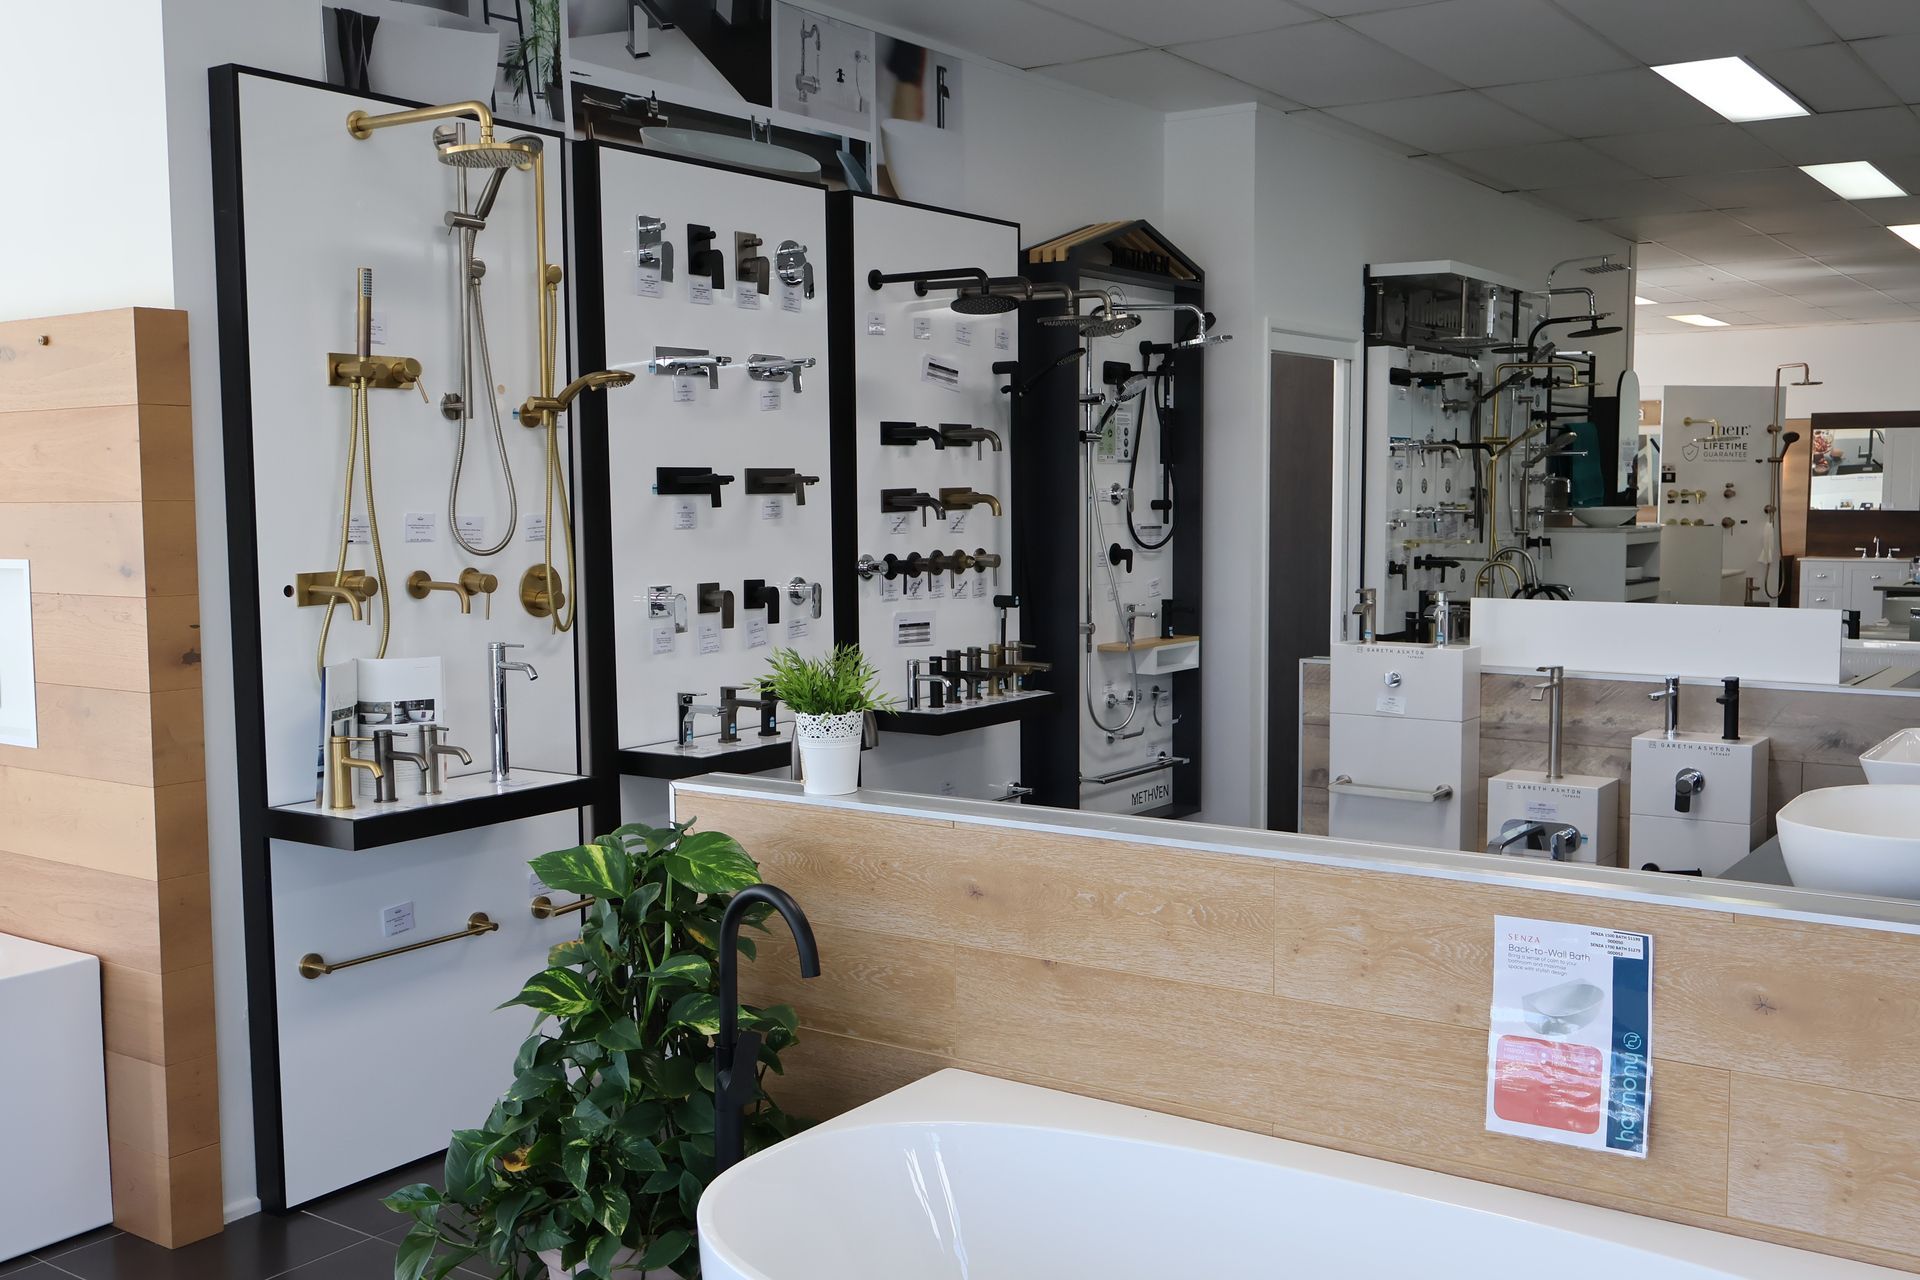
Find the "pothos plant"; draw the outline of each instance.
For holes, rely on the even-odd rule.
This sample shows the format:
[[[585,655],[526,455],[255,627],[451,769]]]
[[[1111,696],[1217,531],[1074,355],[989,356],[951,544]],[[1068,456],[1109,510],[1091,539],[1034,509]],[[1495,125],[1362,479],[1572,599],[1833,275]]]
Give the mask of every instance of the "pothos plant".
[[[441,1279],[470,1259],[483,1259],[499,1280],[535,1280],[555,1270],[595,1278],[668,1267],[697,1280],[700,1256],[694,1245],[696,1205],[712,1173],[714,1120],[711,1038],[718,1033],[717,946],[727,896],[759,880],[757,865],[731,837],[678,824],[664,830],[629,824],[579,847],[547,853],[529,864],[550,889],[592,897],[579,937],[552,947],[548,964],[507,1004],[531,1007],[539,1017],[513,1064],[514,1080],[480,1128],[455,1131],[447,1151],[444,1192],[420,1183],[386,1198],[387,1207],[415,1219],[395,1259],[395,1280]],[[758,1074],[780,1070],[779,1053],[797,1039],[792,1008],[741,1006],[740,1025],[762,1033]],[[744,1126],[749,1153],[788,1135],[798,1126],[760,1091]],[[738,947],[751,960],[755,942],[743,936]],[[744,918],[758,929],[767,912],[757,910]]]

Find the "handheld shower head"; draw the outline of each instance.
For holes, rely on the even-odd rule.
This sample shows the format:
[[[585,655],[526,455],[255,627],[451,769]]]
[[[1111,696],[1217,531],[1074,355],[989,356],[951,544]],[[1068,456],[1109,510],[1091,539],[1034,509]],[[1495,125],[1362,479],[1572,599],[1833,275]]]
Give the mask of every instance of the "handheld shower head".
[[[1796,431],[1785,431],[1781,437],[1782,447],[1783,451],[1802,438],[1800,433]]]

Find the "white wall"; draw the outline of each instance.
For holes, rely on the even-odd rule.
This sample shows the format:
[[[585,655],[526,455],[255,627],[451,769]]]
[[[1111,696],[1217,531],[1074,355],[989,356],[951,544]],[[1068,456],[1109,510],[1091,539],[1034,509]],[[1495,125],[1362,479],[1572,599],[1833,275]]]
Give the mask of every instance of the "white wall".
[[[1787,390],[1787,417],[1798,418],[1817,412],[1893,411],[1920,408],[1920,390],[1912,378],[1912,363],[1920,345],[1920,323],[1891,323],[1673,334],[1643,335],[1636,344],[1635,366],[1641,377],[1644,399],[1659,399],[1666,385],[1771,385],[1777,365],[1806,360],[1823,386]],[[1801,375],[1796,371],[1784,375],[1789,381]]]
[[[1166,209],[1160,227],[1207,270],[1209,306],[1237,341],[1208,352],[1205,493],[1204,817],[1213,822],[1263,826],[1267,681],[1294,679],[1294,673],[1270,671],[1265,659],[1268,396],[1267,352],[1302,334],[1313,353],[1325,353],[1327,341],[1348,345],[1357,370],[1363,321],[1362,272],[1369,263],[1452,259],[1541,284],[1554,262],[1579,255],[1630,252],[1630,245],[1612,236],[1434,168],[1261,106],[1169,115],[1165,128]],[[1628,272],[1591,277],[1570,271],[1555,284],[1593,286],[1600,308],[1630,327],[1632,307]],[[1596,342],[1604,388],[1624,363],[1627,334]],[[1360,396],[1347,398],[1356,421]]]
[[[4,105],[13,123],[8,142],[9,193],[0,202],[0,319],[19,319],[133,306],[168,307],[174,297],[168,219],[164,205],[149,197],[167,189],[168,141],[156,127],[163,100],[162,69],[153,54],[161,35],[161,0],[82,0],[53,4],[21,0],[2,6],[7,39]]]

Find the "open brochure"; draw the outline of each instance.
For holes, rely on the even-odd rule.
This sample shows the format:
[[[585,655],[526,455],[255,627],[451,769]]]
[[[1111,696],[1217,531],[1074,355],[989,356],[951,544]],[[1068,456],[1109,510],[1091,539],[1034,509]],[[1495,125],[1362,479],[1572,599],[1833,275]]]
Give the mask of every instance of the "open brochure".
[[[332,804],[326,762],[327,739],[332,735],[370,738],[376,730],[394,730],[396,750],[419,753],[420,742],[417,727],[439,722],[445,696],[442,667],[439,657],[356,659],[326,667],[323,676],[315,801],[323,808]],[[402,797],[418,796],[421,786],[421,770],[409,762],[395,762],[395,792]],[[376,783],[369,771],[355,770],[355,803],[371,802],[376,796]],[[359,743],[352,754],[371,759],[371,743]]]

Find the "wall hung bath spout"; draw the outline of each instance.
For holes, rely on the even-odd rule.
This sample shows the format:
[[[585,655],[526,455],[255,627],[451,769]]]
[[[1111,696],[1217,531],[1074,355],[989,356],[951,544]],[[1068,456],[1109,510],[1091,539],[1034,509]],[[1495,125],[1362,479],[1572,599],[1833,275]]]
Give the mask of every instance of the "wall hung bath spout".
[[[1564,823],[1512,819],[1503,823],[1500,832],[1487,845],[1486,852],[1495,855],[1513,855],[1541,857],[1554,861],[1571,861],[1575,859],[1582,844],[1581,834],[1574,826]]]
[[[722,488],[734,482],[734,475],[714,473],[710,467],[657,467],[655,493],[662,496],[706,496],[714,509],[722,506]]]
[[[806,505],[806,488],[819,482],[820,477],[801,473],[791,468],[745,468],[745,493],[752,495],[791,495],[798,505]]]
[[[882,421],[880,425],[880,436],[882,445],[897,446],[911,446],[921,441],[931,442],[938,451],[946,447],[946,438],[942,431],[912,422],[896,421]]]
[[[822,615],[823,585],[818,582],[811,582],[800,576],[796,576],[789,581],[786,590],[789,604],[802,611],[804,615],[813,619],[819,619]]]
[[[646,363],[646,368],[653,376],[678,377],[706,377],[711,389],[718,390],[720,370],[733,364],[732,356],[714,355],[704,350],[667,347],[656,347],[656,355]]]
[[[413,764],[423,772],[421,794],[426,794],[425,783],[426,758],[423,754],[399,750],[395,746],[396,731],[389,729],[373,730],[373,759],[379,770],[375,775],[376,799],[382,802],[393,802],[397,800],[397,771],[394,763],[402,761]]]
[[[490,688],[490,735],[492,756],[490,778],[496,784],[508,781],[510,765],[509,757],[506,677],[509,672],[519,672],[526,675],[530,683],[538,679],[537,669],[523,661],[511,661],[506,658],[506,650],[525,648],[521,643],[493,642],[489,644]]]
[[[443,757],[457,757],[463,766],[471,766],[472,758],[465,748],[442,742],[446,727],[438,724],[424,724],[419,727],[419,754],[426,761],[422,768],[422,795],[442,795],[443,781]]]
[[[883,514],[910,513],[917,510],[922,514],[923,528],[927,522],[927,512],[931,511],[944,520],[947,515],[946,507],[937,499],[928,493],[900,487],[900,489],[883,489],[881,493],[881,510]]]
[[[995,431],[966,424],[943,424],[939,428],[939,435],[943,445],[950,446],[978,445],[984,443],[989,444],[993,452],[1002,452],[1004,446],[1001,438]]]
[[[696,591],[696,605],[698,613],[703,615],[716,614],[720,616],[722,629],[732,629],[735,624],[735,597],[732,591],[722,589],[718,582],[706,582],[698,584]]]
[[[749,378],[755,381],[779,383],[790,380],[796,395],[802,392],[802,371],[816,366],[817,357],[789,357],[765,354],[751,354],[744,365]]]
[[[710,226],[689,223],[687,238],[687,255],[688,269],[696,276],[705,277],[715,289],[723,288],[726,277],[725,254],[712,246],[716,234]]]
[[[760,608],[765,610],[765,621],[770,627],[780,621],[780,603],[784,593],[781,588],[761,579],[749,579],[744,581],[740,598],[741,607],[748,609]]]
[[[1693,797],[1704,791],[1706,781],[1703,773],[1699,769],[1687,768],[1677,772],[1675,779],[1675,811],[1681,813],[1691,813]]]
[[[663,219],[651,215],[641,214],[636,217],[636,264],[639,268],[657,271],[662,282],[671,282],[674,278],[674,246],[664,238],[666,225]]]
[[[697,703],[698,693],[683,693],[676,694],[676,742],[681,748],[690,747],[694,742],[696,717],[702,715],[722,716],[724,712],[721,706]]]
[[[792,287],[800,287],[805,298],[812,299],[815,295],[813,267],[809,260],[807,247],[789,239],[779,244],[774,261],[774,269],[782,283]]]
[[[370,742],[370,738],[338,735],[331,735],[328,740],[329,808],[336,811],[345,811],[355,809],[353,774],[355,770],[367,771],[377,782],[383,775],[383,770],[376,762],[351,755],[354,744]]]
[[[942,508],[968,510],[978,506],[985,506],[996,518],[1002,514],[1001,501],[995,496],[964,487],[943,488],[939,492],[939,504]]]
[[[734,236],[735,260],[735,277],[737,282],[753,284],[761,295],[770,293],[772,271],[772,261],[759,251],[765,242],[753,232],[735,231]]]

